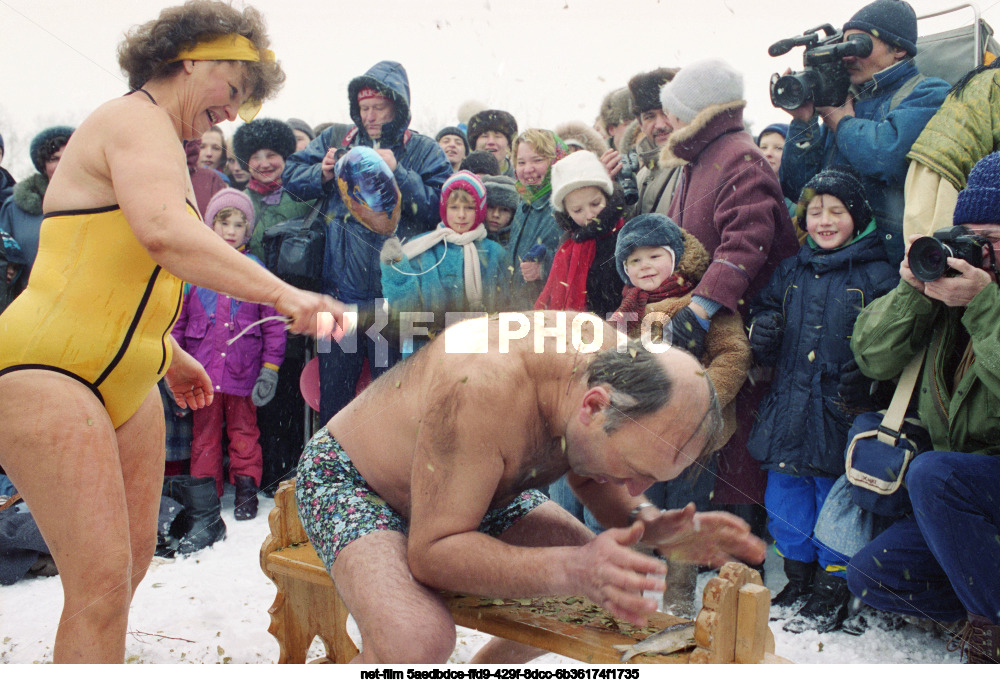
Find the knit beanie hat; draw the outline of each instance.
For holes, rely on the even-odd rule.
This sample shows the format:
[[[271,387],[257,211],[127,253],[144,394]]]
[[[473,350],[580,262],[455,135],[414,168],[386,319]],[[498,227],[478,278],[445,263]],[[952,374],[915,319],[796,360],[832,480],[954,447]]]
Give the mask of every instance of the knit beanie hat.
[[[508,112],[501,110],[484,110],[473,115],[470,119],[467,126],[468,134],[467,139],[470,145],[474,148],[479,137],[487,131],[498,131],[507,138],[508,146],[512,145],[514,139],[518,132],[517,123],[514,117]]]
[[[787,138],[789,125],[785,123],[773,123],[764,128],[758,135],[755,140],[755,144],[760,145],[760,142],[763,136],[772,133],[779,133],[783,138]]]
[[[460,170],[467,170],[481,177],[487,175],[500,175],[500,169],[499,163],[491,152],[482,150],[470,152],[460,165]]]
[[[696,62],[681,69],[673,80],[663,86],[660,92],[660,100],[664,111],[671,113],[684,122],[689,123],[702,111],[711,106],[742,100],[744,92],[743,75],[728,64],[720,60],[710,60]]]
[[[246,218],[248,225],[244,244],[250,240],[255,224],[255,215],[252,202],[248,194],[233,188],[225,188],[215,193],[209,201],[204,217],[205,223],[212,228],[216,215],[225,208],[235,208],[242,212]]]
[[[435,142],[440,142],[441,138],[447,135],[451,135],[458,136],[462,141],[464,145],[466,155],[468,155],[470,151],[468,140],[467,140],[465,135],[461,129],[455,126],[449,126],[440,130],[435,137]]]
[[[635,75],[628,81],[628,88],[632,105],[632,116],[638,118],[642,112],[661,108],[659,93],[662,86],[670,81],[675,77],[679,70],[675,68],[659,68],[652,71]]]
[[[441,189],[440,215],[442,220],[449,228],[447,221],[447,209],[448,199],[453,190],[460,189],[466,191],[473,199],[475,210],[475,218],[473,227],[477,227],[484,222],[487,208],[487,191],[485,186],[478,176],[468,171],[458,171],[447,179]]]
[[[288,118],[287,123],[293,130],[297,130],[302,132],[311,140],[315,139],[316,135],[312,127],[303,120],[296,118]]]
[[[959,192],[953,216],[954,225],[974,223],[983,224],[1000,224],[1000,152],[994,152],[979,160],[972,169],[969,175],[966,188]]]
[[[234,152],[240,164],[245,170],[249,170],[248,161],[253,154],[262,149],[270,149],[277,153],[285,160],[296,151],[296,142],[292,128],[285,122],[270,118],[258,118],[237,128],[233,136],[233,144]]]
[[[635,116],[633,110],[632,97],[628,87],[622,87],[606,95],[600,106],[600,117],[605,126],[616,126],[631,121]],[[657,90],[652,99],[658,101],[658,85]]]
[[[613,183],[605,167],[594,153],[587,150],[579,150],[567,156],[558,163],[552,166],[551,184],[552,186],[551,203],[555,210],[565,212],[564,202],[567,195],[574,190],[595,185],[608,197],[613,193]]]
[[[662,214],[650,213],[637,216],[626,222],[618,233],[615,251],[615,259],[618,272],[625,284],[631,283],[624,267],[625,262],[634,250],[640,247],[665,247],[673,252],[675,266],[682,260],[684,253],[684,237],[676,223]]]
[[[481,177],[487,192],[487,206],[506,208],[516,212],[520,199],[516,186],[516,181],[508,176],[496,174]]]
[[[843,30],[856,29],[866,32],[894,47],[905,50],[911,57],[917,54],[916,42],[918,37],[916,13],[910,4],[902,0],[876,0],[861,9],[843,26]]]
[[[30,141],[29,152],[30,158],[38,173],[44,174],[44,169],[47,159],[67,142],[75,129],[68,126],[52,126],[41,131]]]
[[[823,194],[831,195],[841,200],[848,210],[854,224],[854,235],[859,235],[867,228],[873,217],[873,212],[868,200],[860,177],[854,169],[846,166],[837,166],[823,170],[808,181],[802,191],[796,209],[796,215],[799,226],[805,228],[806,212],[809,204],[815,196]]]

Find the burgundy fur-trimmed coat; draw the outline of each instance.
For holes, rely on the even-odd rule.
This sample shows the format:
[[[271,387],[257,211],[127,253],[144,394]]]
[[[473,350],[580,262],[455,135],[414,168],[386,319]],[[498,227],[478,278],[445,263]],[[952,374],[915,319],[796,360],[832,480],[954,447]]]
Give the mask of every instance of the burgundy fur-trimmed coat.
[[[745,315],[751,298],[768,283],[772,273],[781,261],[797,252],[798,244],[778,180],[742,123],[745,100],[705,108],[688,126],[674,131],[661,153],[660,167],[682,166],[682,175],[667,214],[681,227],[697,237],[712,257],[712,261],[693,294],[719,302],[728,310]],[[762,503],[766,476],[746,450],[746,443],[757,406],[767,390],[768,383],[751,384],[747,382],[734,400],[737,425],[736,433],[721,450],[713,503],[718,504]]]

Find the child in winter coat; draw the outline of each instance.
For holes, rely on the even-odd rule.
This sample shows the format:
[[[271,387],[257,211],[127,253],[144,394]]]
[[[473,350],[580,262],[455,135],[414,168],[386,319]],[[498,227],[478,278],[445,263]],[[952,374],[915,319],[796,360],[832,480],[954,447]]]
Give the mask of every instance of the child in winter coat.
[[[820,172],[807,183],[798,202],[797,217],[809,236],[797,255],[782,261],[768,284],[750,304],[750,342],[756,364],[777,369],[769,393],[761,403],[747,449],[768,473],[765,497],[770,529],[789,581],[771,604],[778,619],[796,615],[783,629],[797,633],[810,629],[823,632],[838,628],[844,619],[849,594],[844,576],[846,560],[812,538],[817,516],[835,480],[844,472],[844,454],[849,426],[872,382],[861,375],[850,348],[850,339],[858,311],[896,286],[899,270],[889,263],[859,176],[851,169],[835,167]]]
[[[240,301],[201,287],[192,287],[184,296],[181,313],[172,332],[180,346],[204,366],[214,386],[215,396],[212,404],[194,412],[190,472],[193,477],[214,477],[216,484],[216,494],[221,497],[223,490],[223,421],[229,441],[229,479],[236,487],[235,519],[243,520],[255,518],[257,511],[257,492],[261,482],[262,457],[255,409],[273,399],[286,342],[285,325],[271,306]],[[254,212],[250,198],[245,193],[229,188],[217,193],[210,202],[205,215],[206,223],[231,246],[259,263],[246,249],[253,230]]]
[[[506,248],[509,240],[511,225],[520,200],[514,179],[507,176],[497,175],[481,175],[480,177],[486,187],[487,195],[487,210],[485,223],[488,231],[488,237]]]
[[[708,268],[712,258],[698,240],[661,214],[652,213],[639,215],[627,222],[618,234],[614,262],[620,278],[625,282],[621,303],[611,320],[619,325],[626,325],[630,336],[641,336],[645,316],[654,342],[660,340],[652,331],[663,328],[651,322],[671,317],[690,304],[694,289]],[[741,318],[737,313],[721,310],[711,319],[706,335],[704,350],[700,360],[713,384],[723,416],[723,430],[713,449],[721,448],[736,430],[735,397],[743,385],[751,364],[751,353]],[[645,494],[651,502],[665,509],[680,509],[692,502],[701,511],[708,508],[716,476],[714,458],[695,464],[682,476],[668,482],[657,482]],[[663,601],[670,613],[683,616],[694,616],[697,566],[674,563],[668,560],[667,587]]]
[[[619,281],[614,259],[616,234],[623,224],[624,203],[621,190],[614,185],[605,167],[593,152],[581,150],[569,155],[552,168],[552,198],[553,216],[564,237],[555,255],[545,286],[534,305],[536,309],[594,312],[603,319],[617,308],[619,301]]]
[[[445,314],[449,312],[498,312],[504,300],[501,272],[505,251],[497,242],[487,239],[487,230],[483,222],[487,211],[486,188],[477,176],[467,171],[459,171],[451,176],[442,187],[440,207],[441,222],[435,230],[418,236],[401,245],[397,238],[388,239],[382,249],[382,290],[392,316],[409,312],[429,312],[434,314],[434,322],[428,327],[433,333],[445,327]],[[421,345],[404,336],[401,340],[401,350],[404,356],[413,352]]]

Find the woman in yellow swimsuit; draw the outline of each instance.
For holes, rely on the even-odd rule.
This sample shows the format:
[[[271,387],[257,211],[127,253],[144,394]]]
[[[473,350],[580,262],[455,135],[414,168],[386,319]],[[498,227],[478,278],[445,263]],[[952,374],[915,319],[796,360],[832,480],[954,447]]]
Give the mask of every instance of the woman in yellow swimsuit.
[[[167,8],[158,19],[133,29],[119,48],[119,61],[134,92],[98,107],[77,129],[47,190],[36,266],[26,290],[0,318],[0,463],[28,504],[60,571],[65,598],[52,658],[58,662],[123,662],[130,600],[153,555],[164,462],[163,410],[155,384],[164,374],[178,404],[198,410],[212,402],[213,388],[202,366],[177,346],[169,333],[178,313],[183,280],[248,301],[267,303],[289,318],[292,333],[314,331],[316,314],[327,311],[342,322],[343,305],[330,298],[292,288],[231,248],[198,218],[182,143],[239,114],[248,120],[285,79],[270,50],[259,13],[251,8],[241,11],[214,0],[194,0],[181,7]]]

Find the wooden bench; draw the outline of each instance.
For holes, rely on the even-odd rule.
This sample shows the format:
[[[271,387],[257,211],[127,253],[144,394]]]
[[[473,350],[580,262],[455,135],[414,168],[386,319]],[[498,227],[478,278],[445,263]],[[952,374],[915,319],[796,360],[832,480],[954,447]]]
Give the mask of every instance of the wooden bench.
[[[260,551],[261,568],[277,587],[276,599],[268,611],[272,619],[268,631],[279,641],[279,663],[303,663],[316,636],[320,637],[327,654],[313,662],[348,663],[360,652],[345,628],[349,613],[326,570],[310,544],[299,519],[294,494],[294,480],[279,485],[269,517],[270,532]],[[655,631],[685,620],[658,611],[650,617],[650,626],[630,638],[630,629],[614,629],[602,624],[582,623],[584,619],[548,608],[552,600],[491,600],[471,596],[445,595],[446,602],[457,625],[533,646],[591,664],[619,664],[621,655],[613,645],[634,643]],[[634,658],[632,663],[673,663],[737,661],[777,661],[767,619],[770,598],[757,573],[733,562],[722,570],[720,577],[711,579],[705,591],[705,605],[696,622],[697,649],[668,655],[644,655]],[[753,593],[744,605],[743,593]]]

